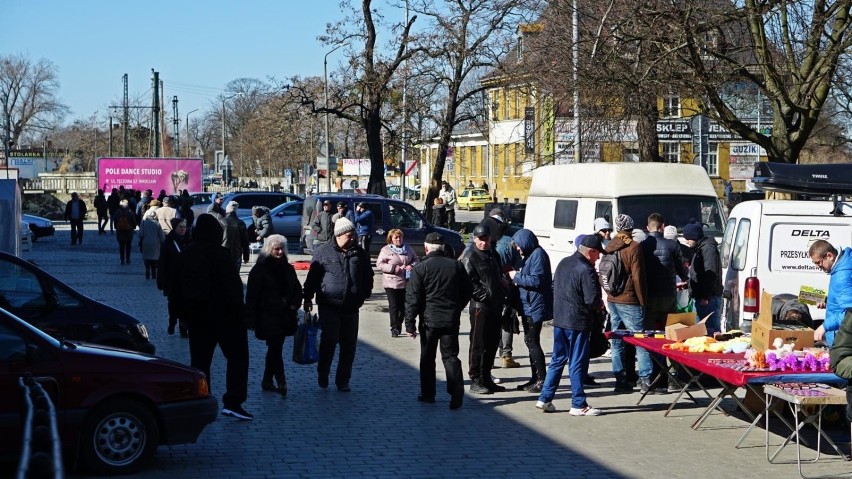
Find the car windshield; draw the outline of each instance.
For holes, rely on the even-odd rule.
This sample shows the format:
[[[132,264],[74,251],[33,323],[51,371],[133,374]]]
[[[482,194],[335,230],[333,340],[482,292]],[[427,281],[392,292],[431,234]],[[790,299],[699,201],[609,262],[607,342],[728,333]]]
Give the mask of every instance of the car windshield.
[[[638,196],[620,197],[618,201],[618,212],[632,217],[637,228],[644,228],[649,214],[656,213],[662,215],[667,225],[675,225],[680,232],[691,219],[703,223],[705,234],[716,237],[722,237],[725,225],[724,215],[720,210],[720,204],[717,198],[712,197],[681,195],[642,195]]]

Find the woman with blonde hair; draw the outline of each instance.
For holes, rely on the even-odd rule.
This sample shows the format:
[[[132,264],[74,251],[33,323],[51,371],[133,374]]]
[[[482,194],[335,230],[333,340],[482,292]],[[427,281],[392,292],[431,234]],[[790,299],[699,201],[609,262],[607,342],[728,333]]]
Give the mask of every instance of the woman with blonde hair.
[[[264,391],[277,391],[283,396],[287,396],[287,389],[283,358],[283,345],[286,337],[295,334],[297,323],[297,311],[301,305],[302,289],[293,266],[289,263],[286,252],[288,243],[283,235],[273,234],[265,239],[257,261],[249,273],[245,301],[248,327],[255,330],[255,336],[267,343],[267,352],[261,386]]]
[[[139,248],[144,260],[145,272],[145,279],[157,279],[158,259],[159,261],[161,245],[165,239],[165,234],[159,223],[156,213],[158,207],[152,206],[145,211],[140,228]]]
[[[417,263],[418,259],[413,249],[403,242],[403,232],[399,229],[393,229],[388,232],[386,239],[387,245],[381,249],[377,259],[377,266],[382,273],[382,284],[387,294],[389,308],[391,336],[397,338],[402,330],[405,312],[405,291],[412,267]]]

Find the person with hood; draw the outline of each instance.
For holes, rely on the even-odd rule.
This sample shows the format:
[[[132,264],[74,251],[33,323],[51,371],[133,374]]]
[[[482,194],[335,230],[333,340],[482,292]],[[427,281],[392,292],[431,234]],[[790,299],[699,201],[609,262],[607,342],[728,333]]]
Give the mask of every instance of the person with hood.
[[[224,232],[222,242],[222,246],[228,249],[232,259],[238,270],[243,263],[247,264],[250,256],[248,232],[244,222],[238,219],[237,212],[239,205],[236,201],[230,201],[226,207],[226,215],[220,221],[223,227]]]
[[[522,266],[517,270],[510,270],[508,274],[514,285],[519,288],[523,317],[524,341],[529,351],[531,367],[531,377],[526,383],[519,385],[516,389],[537,393],[541,392],[546,374],[546,362],[540,339],[542,326],[545,321],[553,318],[553,281],[549,256],[540,246],[536,235],[528,229],[521,229],[512,236],[512,243],[522,258]]]
[[[815,341],[822,340],[831,348],[835,341],[835,334],[849,321],[844,321],[847,309],[852,308],[852,266],[852,251],[849,247],[845,248],[839,253],[833,245],[824,240],[817,240],[809,247],[809,256],[814,265],[830,276],[828,290],[827,302],[816,307],[826,309],[825,320],[814,332]]]
[[[223,228],[213,215],[203,214],[198,217],[193,233],[193,242],[185,248],[179,257],[179,277],[177,294],[180,300],[180,310],[191,331],[189,339],[191,366],[205,373],[212,391],[211,365],[215,348],[219,346],[226,360],[226,391],[222,397],[223,405],[222,414],[240,420],[250,420],[254,417],[242,407],[247,397],[247,389],[249,362],[247,330],[241,316],[243,305],[243,291],[242,282],[228,251],[222,246]]]
[[[626,214],[620,214],[615,220],[616,234],[603,250],[608,255],[617,254],[622,266],[625,281],[623,290],[618,294],[607,293],[607,303],[611,320],[612,330],[625,329],[636,332],[644,331],[644,309],[646,302],[646,284],[644,259],[640,244],[632,239],[634,220]],[[623,340],[613,336],[611,343],[612,370],[616,380],[615,393],[632,392],[633,386],[628,380],[628,373],[625,368],[625,358]],[[639,386],[643,393],[650,390],[653,368],[649,352],[643,348],[635,348],[638,365]]]
[[[421,351],[420,360],[420,393],[417,398],[419,402],[434,403],[436,394],[436,367],[435,357],[439,344],[447,381],[447,391],[451,396],[449,408],[455,410],[462,406],[464,391],[464,380],[459,353],[459,333],[461,313],[471,296],[472,287],[463,265],[443,252],[444,238],[438,233],[432,232],[426,236],[424,244],[427,256],[411,270],[411,278],[405,290],[405,305],[404,309],[406,330],[409,337],[416,338],[418,330],[415,318],[421,317],[419,326]]]
[[[160,248],[160,256],[158,262],[157,286],[167,298],[168,322],[168,334],[173,335],[180,319],[180,335],[183,339],[188,337],[188,326],[181,318],[179,307],[179,300],[177,296],[177,288],[179,281],[179,256],[185,248],[187,243],[187,221],[175,217],[172,221],[172,230],[165,238]]]
[[[81,200],[75,191],[71,195],[71,200],[66,203],[64,214],[64,219],[69,221],[71,230],[71,244],[75,246],[78,242],[82,244],[84,225],[83,223],[86,217],[87,209],[85,202]]]
[[[359,323],[359,311],[365,300],[371,296],[373,283],[373,271],[368,253],[357,244],[354,224],[343,216],[335,222],[335,240],[315,249],[304,286],[304,309],[307,315],[312,310],[312,302],[315,297],[322,326],[317,369],[319,387],[327,389],[332,360],[339,343],[340,351],[335,381],[338,391],[349,392],[352,367],[356,351]]]
[[[373,213],[367,203],[361,202],[356,207],[355,219],[356,231],[359,246],[366,251],[369,256],[371,244],[373,226]]]
[[[256,238],[255,241],[263,243],[264,239],[274,234],[274,228],[271,219],[270,211],[268,208],[261,206],[252,206],[252,216]]]
[[[722,285],[722,269],[718,242],[711,236],[705,236],[702,225],[696,222],[692,222],[684,226],[683,235],[688,245],[694,252],[688,271],[688,284],[690,296],[695,302],[695,307],[698,318],[702,319],[708,317],[705,324],[709,335],[721,331]]]
[[[506,293],[507,300],[504,306],[501,321],[501,337],[498,350],[503,368],[516,368],[522,366],[513,357],[513,349],[514,335],[520,332],[520,325],[517,317],[522,315],[523,308],[518,290],[510,281]],[[495,250],[502,275],[508,276],[509,271],[513,269],[520,269],[523,263],[522,257],[513,244],[512,237],[506,234],[510,225],[504,221],[497,224],[497,233],[499,237],[495,245]]]
[[[255,337],[267,342],[267,351],[261,385],[262,391],[277,392],[285,398],[288,392],[283,359],[283,347],[286,337],[295,334],[297,323],[297,310],[301,307],[302,289],[293,266],[289,263],[286,252],[288,243],[283,235],[271,235],[265,242],[258,257],[248,276],[246,296],[246,319],[248,327],[255,330]]]
[[[157,279],[158,262],[160,255],[161,245],[165,239],[165,235],[157,219],[157,207],[151,207],[145,212],[142,223],[140,226],[139,247],[142,254],[145,268],[145,279]]]

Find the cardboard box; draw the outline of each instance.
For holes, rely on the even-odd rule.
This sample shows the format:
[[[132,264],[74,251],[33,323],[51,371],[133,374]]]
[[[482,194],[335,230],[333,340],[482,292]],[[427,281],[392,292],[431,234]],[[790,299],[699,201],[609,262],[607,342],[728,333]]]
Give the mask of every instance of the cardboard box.
[[[814,347],[813,328],[799,326],[773,325],[772,322],[771,306],[773,295],[764,290],[761,295],[760,310],[757,318],[752,323],[751,344],[753,348],[759,351],[765,351],[768,349],[774,349],[773,344],[777,338],[781,338],[785,343],[794,343],[793,350],[801,350],[804,348]]]
[[[705,323],[707,318],[701,321],[696,324],[696,312],[690,312],[688,313],[681,313],[669,314],[667,318],[665,331],[667,339],[675,341],[682,341],[694,337],[707,335],[707,331]]]

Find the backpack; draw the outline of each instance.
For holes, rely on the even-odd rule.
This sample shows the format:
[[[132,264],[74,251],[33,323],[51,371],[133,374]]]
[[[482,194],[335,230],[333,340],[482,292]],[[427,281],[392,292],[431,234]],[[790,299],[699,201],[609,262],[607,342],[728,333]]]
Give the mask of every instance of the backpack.
[[[603,254],[600,259],[599,268],[599,275],[601,284],[604,290],[609,294],[614,296],[618,296],[624,291],[627,281],[627,274],[621,259],[620,250],[610,254]]]
[[[115,227],[117,231],[128,231],[132,230],[131,223],[129,219],[127,214],[121,214],[115,221]]]

